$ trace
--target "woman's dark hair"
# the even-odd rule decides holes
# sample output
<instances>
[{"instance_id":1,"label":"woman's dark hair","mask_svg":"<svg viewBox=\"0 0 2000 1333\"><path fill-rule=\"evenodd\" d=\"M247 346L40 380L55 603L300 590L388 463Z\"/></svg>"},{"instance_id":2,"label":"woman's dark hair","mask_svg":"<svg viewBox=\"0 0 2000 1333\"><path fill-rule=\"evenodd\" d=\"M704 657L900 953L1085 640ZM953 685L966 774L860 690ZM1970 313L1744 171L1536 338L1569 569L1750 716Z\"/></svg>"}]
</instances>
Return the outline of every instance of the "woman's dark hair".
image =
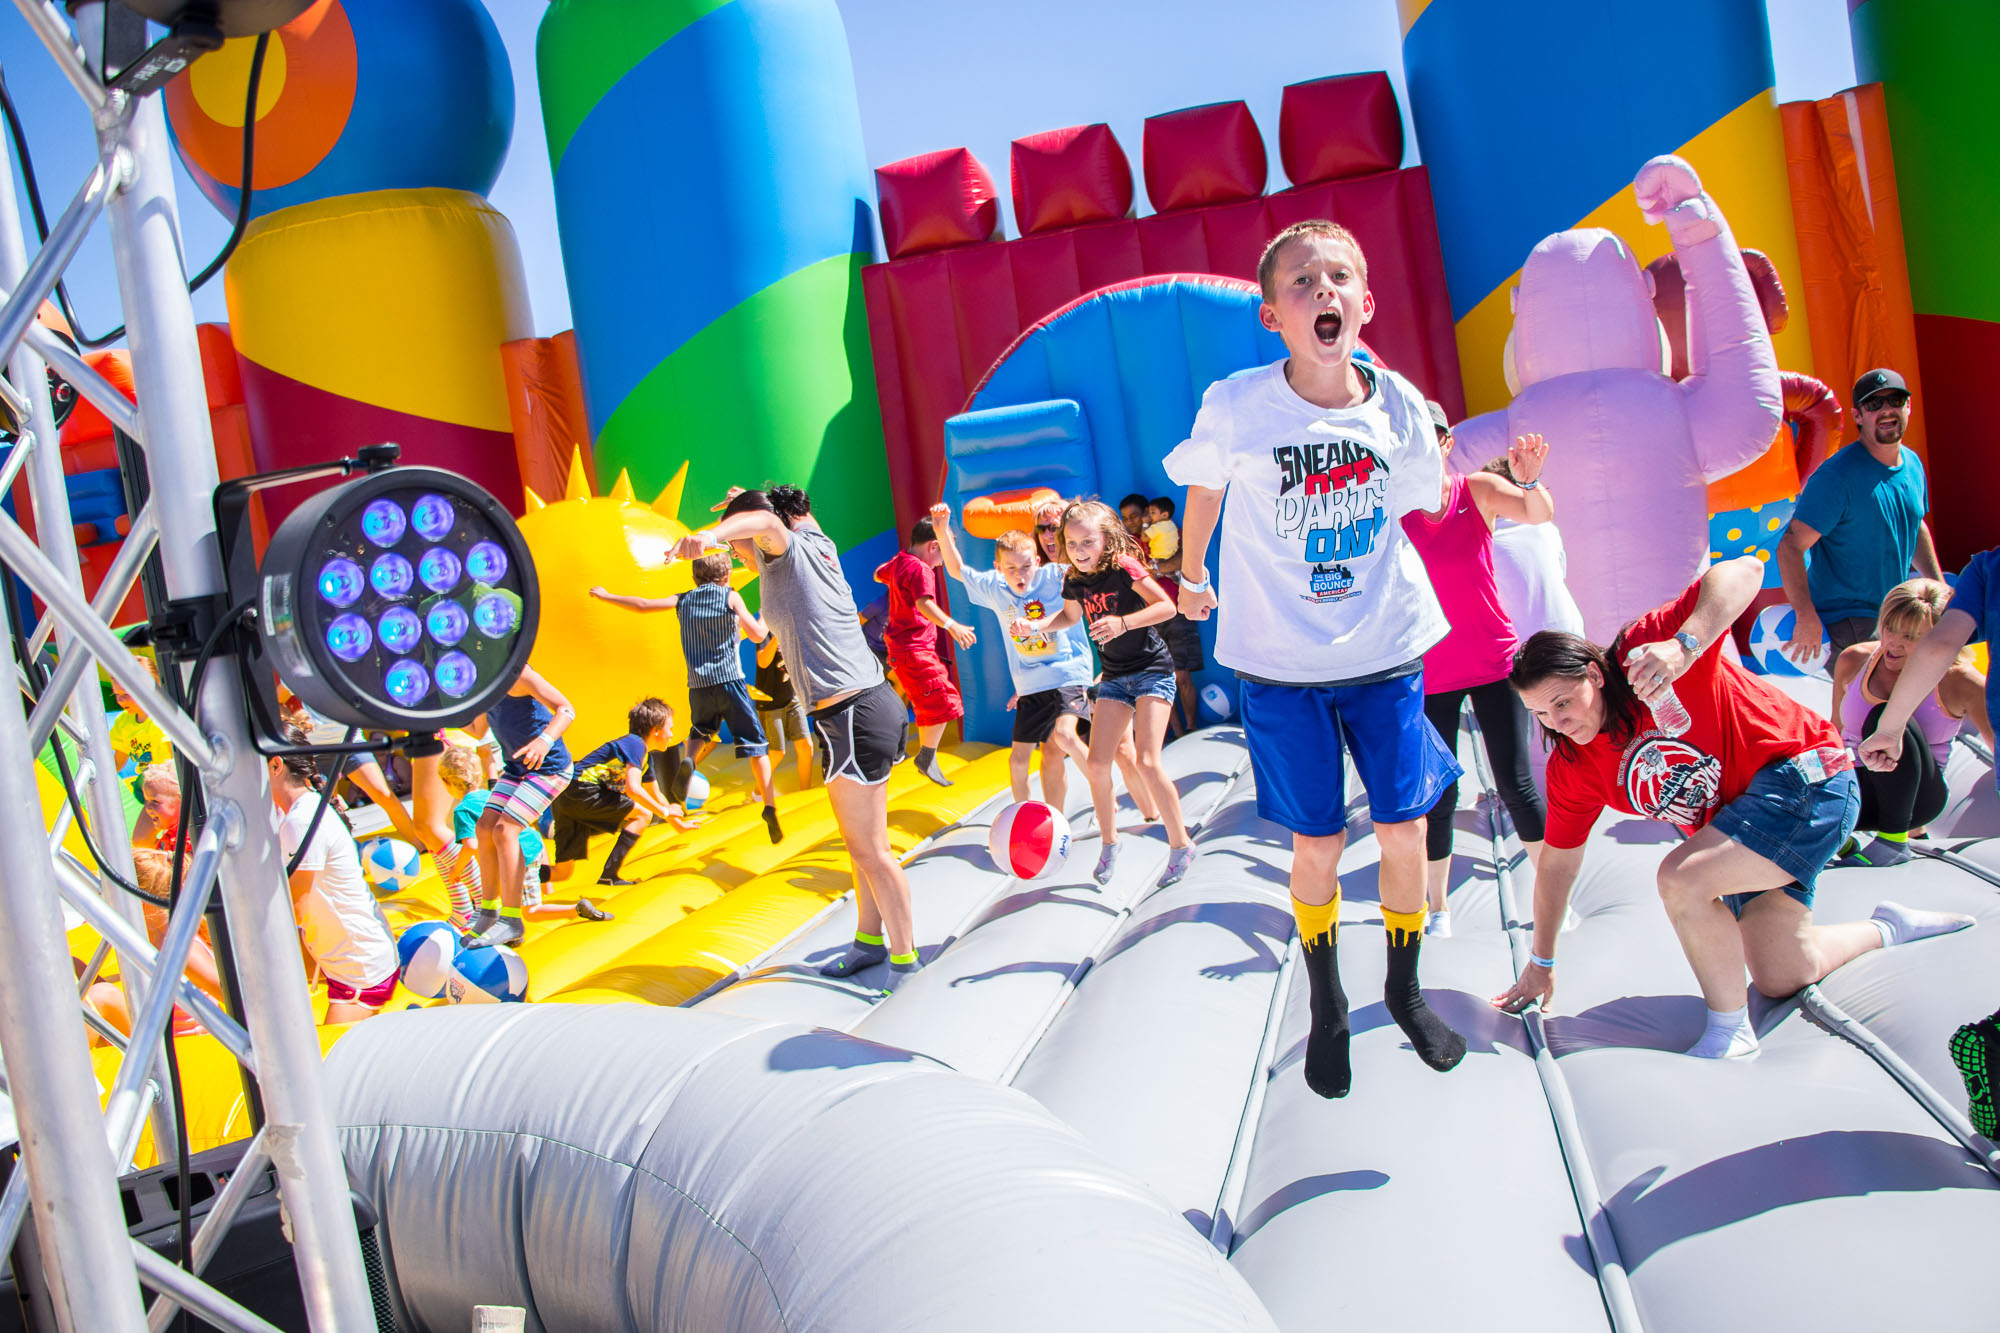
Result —
<instances>
[{"instance_id":1,"label":"woman's dark hair","mask_svg":"<svg viewBox=\"0 0 2000 1333\"><path fill-rule=\"evenodd\" d=\"M768 486L766 493L773 509L789 526L810 515L811 507L809 497L803 489L788 485Z\"/></svg>"},{"instance_id":2,"label":"woman's dark hair","mask_svg":"<svg viewBox=\"0 0 2000 1333\"><path fill-rule=\"evenodd\" d=\"M761 490L742 490L724 506L723 517L727 518L743 512L756 511L775 513L790 526L811 513L809 497L801 488L787 485L770 485Z\"/></svg>"},{"instance_id":3,"label":"woman's dark hair","mask_svg":"<svg viewBox=\"0 0 2000 1333\"><path fill-rule=\"evenodd\" d=\"M1622 744L1634 734L1643 720L1642 707L1618 662L1623 636L1608 650L1576 634L1546 629L1531 636L1516 652L1507 682L1517 691L1534 687L1552 678L1584 680L1587 666L1596 665L1605 683L1602 691L1606 708L1605 731L1615 743ZM1567 756L1576 754L1575 746L1567 737L1542 725L1544 743Z\"/></svg>"}]
</instances>

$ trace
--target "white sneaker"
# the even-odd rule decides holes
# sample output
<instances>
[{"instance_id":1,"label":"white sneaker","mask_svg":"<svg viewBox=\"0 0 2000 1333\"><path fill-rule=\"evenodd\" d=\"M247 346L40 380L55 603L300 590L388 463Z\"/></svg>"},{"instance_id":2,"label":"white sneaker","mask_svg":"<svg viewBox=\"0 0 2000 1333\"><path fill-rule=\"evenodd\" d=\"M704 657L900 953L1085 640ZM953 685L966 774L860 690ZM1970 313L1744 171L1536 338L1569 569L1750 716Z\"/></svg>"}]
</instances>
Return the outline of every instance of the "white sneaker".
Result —
<instances>
[{"instance_id":1,"label":"white sneaker","mask_svg":"<svg viewBox=\"0 0 2000 1333\"><path fill-rule=\"evenodd\" d=\"M1451 915L1449 909L1431 912L1425 928L1425 935L1440 938L1450 938L1452 934Z\"/></svg>"}]
</instances>

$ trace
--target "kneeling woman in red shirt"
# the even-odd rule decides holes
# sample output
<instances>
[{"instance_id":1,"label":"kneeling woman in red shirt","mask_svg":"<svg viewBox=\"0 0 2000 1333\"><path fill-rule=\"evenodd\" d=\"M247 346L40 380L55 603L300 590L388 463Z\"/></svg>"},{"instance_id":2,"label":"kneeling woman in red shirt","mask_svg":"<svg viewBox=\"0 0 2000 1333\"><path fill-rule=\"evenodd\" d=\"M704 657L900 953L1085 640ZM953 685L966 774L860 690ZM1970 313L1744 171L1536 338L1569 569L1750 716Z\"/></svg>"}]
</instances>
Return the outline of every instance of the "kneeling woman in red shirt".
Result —
<instances>
[{"instance_id":1,"label":"kneeling woman in red shirt","mask_svg":"<svg viewBox=\"0 0 2000 1333\"><path fill-rule=\"evenodd\" d=\"M1869 950L1965 928L1974 918L1881 904L1867 922L1814 926L1810 914L1816 879L1856 823L1860 794L1850 759L1831 723L1724 657L1718 642L1761 585L1760 563L1746 557L1715 566L1674 601L1638 619L1607 649L1557 630L1537 633L1517 653L1510 680L1554 747L1548 769L1548 838L1536 873L1533 959L1495 1006L1512 1013L1553 998L1555 946L1590 830L1605 807L1676 824L1688 837L1665 857L1658 872L1659 892L1709 1008L1707 1030L1688 1054L1711 1059L1754 1054L1758 1040L1748 1018L1744 966L1763 994L1785 997Z\"/></svg>"}]
</instances>

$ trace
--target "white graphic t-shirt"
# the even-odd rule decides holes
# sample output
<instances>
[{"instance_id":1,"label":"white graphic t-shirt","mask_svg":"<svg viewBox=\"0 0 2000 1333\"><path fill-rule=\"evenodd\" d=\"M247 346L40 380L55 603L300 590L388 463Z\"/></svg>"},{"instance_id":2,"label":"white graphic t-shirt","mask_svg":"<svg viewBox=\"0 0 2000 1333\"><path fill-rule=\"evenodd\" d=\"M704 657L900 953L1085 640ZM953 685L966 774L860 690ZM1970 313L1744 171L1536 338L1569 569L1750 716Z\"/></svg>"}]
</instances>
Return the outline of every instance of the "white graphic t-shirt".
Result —
<instances>
[{"instance_id":1,"label":"white graphic t-shirt","mask_svg":"<svg viewBox=\"0 0 2000 1333\"><path fill-rule=\"evenodd\" d=\"M1362 404L1342 409L1319 408L1292 391L1283 360L1209 387L1189 437L1163 460L1168 476L1181 485L1227 490L1216 576L1219 600L1216 657L1222 664L1246 675L1284 683L1311 684L1370 676L1414 660L1443 638L1449 627L1417 553L1401 529L1402 514L1437 506L1444 465L1425 403L1411 384L1391 371L1356 364L1372 389Z\"/></svg>"},{"instance_id":2,"label":"white graphic t-shirt","mask_svg":"<svg viewBox=\"0 0 2000 1333\"><path fill-rule=\"evenodd\" d=\"M964 583L973 602L996 613L1006 647L1010 676L1016 693L1023 696L1069 685L1088 685L1094 672L1086 631L1081 621L1063 631L1015 637L1007 629L1016 618L1033 622L1052 619L1063 610L1066 566L1052 563L1039 566L1025 592L1017 595L998 571L965 569Z\"/></svg>"},{"instance_id":3,"label":"white graphic t-shirt","mask_svg":"<svg viewBox=\"0 0 2000 1333\"><path fill-rule=\"evenodd\" d=\"M399 962L395 944L362 870L355 841L337 812L325 812L297 869L316 872L313 890L298 901L298 915L306 946L325 975L359 991L377 984L397 972ZM310 825L321 797L310 791L300 796L283 816L279 824L280 845L287 862L297 850Z\"/></svg>"}]
</instances>

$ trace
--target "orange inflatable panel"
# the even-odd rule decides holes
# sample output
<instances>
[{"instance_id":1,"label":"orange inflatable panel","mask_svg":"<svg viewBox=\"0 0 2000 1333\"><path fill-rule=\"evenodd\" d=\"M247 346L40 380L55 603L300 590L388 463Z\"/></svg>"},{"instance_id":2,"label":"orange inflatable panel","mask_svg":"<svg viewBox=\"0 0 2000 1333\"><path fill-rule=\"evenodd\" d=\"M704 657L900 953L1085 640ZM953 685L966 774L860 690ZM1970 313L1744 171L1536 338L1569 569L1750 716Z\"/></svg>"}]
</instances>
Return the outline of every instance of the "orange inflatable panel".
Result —
<instances>
[{"instance_id":1,"label":"orange inflatable panel","mask_svg":"<svg viewBox=\"0 0 2000 1333\"><path fill-rule=\"evenodd\" d=\"M962 516L965 529L971 536L992 539L1011 529L1032 533L1034 526L1034 511L1043 504L1060 501L1059 493L1047 487L1037 487L996 492L990 495L977 497L966 503Z\"/></svg>"}]
</instances>

